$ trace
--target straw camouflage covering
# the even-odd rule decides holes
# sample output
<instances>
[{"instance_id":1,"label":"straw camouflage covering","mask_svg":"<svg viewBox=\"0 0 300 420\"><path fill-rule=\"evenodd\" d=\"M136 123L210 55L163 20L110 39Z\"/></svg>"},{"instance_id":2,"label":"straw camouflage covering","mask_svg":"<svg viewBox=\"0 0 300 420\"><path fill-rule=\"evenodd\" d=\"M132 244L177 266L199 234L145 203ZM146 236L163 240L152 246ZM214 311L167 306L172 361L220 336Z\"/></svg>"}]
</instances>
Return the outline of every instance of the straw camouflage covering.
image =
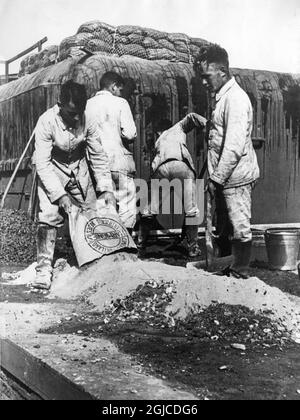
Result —
<instances>
[{"instance_id":1,"label":"straw camouflage covering","mask_svg":"<svg viewBox=\"0 0 300 420\"><path fill-rule=\"evenodd\" d=\"M69 56L77 56L79 48L84 48L93 52L101 52L106 55L113 54L120 56L128 55L150 60L163 60L192 63L195 57L199 54L202 47L210 43L200 38L190 38L186 34L178 33L169 33L137 26L124 25L116 27L107 24L100 21L95 20L81 25L75 35L65 38L56 49L55 56L50 59L46 59L42 58L41 54L36 54L26 58L21 64L21 68L20 75L31 73L56 61L61 61L65 59Z\"/></svg>"}]
</instances>

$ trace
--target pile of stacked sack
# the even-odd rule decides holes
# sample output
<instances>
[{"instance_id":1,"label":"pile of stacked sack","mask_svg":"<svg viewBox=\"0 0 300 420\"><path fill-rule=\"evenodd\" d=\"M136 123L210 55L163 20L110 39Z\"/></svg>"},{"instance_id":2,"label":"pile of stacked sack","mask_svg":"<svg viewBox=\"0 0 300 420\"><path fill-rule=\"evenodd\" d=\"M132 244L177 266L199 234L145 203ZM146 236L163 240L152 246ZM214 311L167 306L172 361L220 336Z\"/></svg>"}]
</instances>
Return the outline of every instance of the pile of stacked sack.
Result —
<instances>
[{"instance_id":1,"label":"pile of stacked sack","mask_svg":"<svg viewBox=\"0 0 300 420\"><path fill-rule=\"evenodd\" d=\"M76 34L63 40L59 47L51 47L54 54L51 58L55 61L61 61L71 56L80 54L82 48L92 52L100 52L105 55L111 55L122 56L126 55L133 56L148 60L166 60L176 62L193 63L194 59L203 47L209 45L208 41L198 38L192 38L180 33L169 33L137 26L121 26L115 27L99 21L93 21L81 25ZM22 74L30 73L48 65L47 59L40 53L25 59L21 66ZM55 52L53 48L58 48Z\"/></svg>"},{"instance_id":2,"label":"pile of stacked sack","mask_svg":"<svg viewBox=\"0 0 300 420\"><path fill-rule=\"evenodd\" d=\"M19 76L21 77L27 74L30 74L42 68L44 68L54 64L58 61L58 56L59 46L49 46L42 51L38 53L33 54L26 56L24 60L22 60L20 67Z\"/></svg>"}]
</instances>

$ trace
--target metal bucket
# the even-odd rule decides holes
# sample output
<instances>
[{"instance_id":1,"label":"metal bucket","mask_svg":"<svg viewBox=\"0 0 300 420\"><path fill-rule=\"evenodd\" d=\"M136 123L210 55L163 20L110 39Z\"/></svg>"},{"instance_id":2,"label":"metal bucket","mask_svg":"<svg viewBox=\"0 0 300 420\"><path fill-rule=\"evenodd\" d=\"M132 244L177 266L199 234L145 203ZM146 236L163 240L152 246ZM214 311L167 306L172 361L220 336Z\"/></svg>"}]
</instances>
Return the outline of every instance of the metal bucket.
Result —
<instances>
[{"instance_id":1,"label":"metal bucket","mask_svg":"<svg viewBox=\"0 0 300 420\"><path fill-rule=\"evenodd\" d=\"M265 232L265 239L268 258L269 265L270 269L274 270L289 271L293 271L297 269L297 263L299 251L300 235L300 230L294 229L270 229Z\"/></svg>"},{"instance_id":2,"label":"metal bucket","mask_svg":"<svg viewBox=\"0 0 300 420\"><path fill-rule=\"evenodd\" d=\"M263 232L258 233L254 232L253 233L252 250L251 257L251 261L256 262L262 262L266 263L268 262L268 258L266 248L266 244L264 234Z\"/></svg>"}]
</instances>

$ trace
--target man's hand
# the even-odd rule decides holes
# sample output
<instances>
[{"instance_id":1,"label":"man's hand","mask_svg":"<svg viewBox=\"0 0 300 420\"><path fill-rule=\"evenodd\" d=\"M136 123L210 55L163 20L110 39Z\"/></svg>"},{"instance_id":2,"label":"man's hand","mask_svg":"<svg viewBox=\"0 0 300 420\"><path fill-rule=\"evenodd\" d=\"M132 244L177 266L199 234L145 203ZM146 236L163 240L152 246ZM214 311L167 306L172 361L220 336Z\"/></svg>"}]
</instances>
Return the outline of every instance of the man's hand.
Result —
<instances>
[{"instance_id":1,"label":"man's hand","mask_svg":"<svg viewBox=\"0 0 300 420\"><path fill-rule=\"evenodd\" d=\"M192 118L193 124L194 122L195 127L198 127L202 129L206 128L206 127L208 120L204 117L196 113L192 113L188 115Z\"/></svg>"},{"instance_id":2,"label":"man's hand","mask_svg":"<svg viewBox=\"0 0 300 420\"><path fill-rule=\"evenodd\" d=\"M209 193L211 197L211 199L214 199L216 194L216 191L218 187L220 187L222 186L216 183L210 179L209 178L207 186L207 190Z\"/></svg>"},{"instance_id":3,"label":"man's hand","mask_svg":"<svg viewBox=\"0 0 300 420\"><path fill-rule=\"evenodd\" d=\"M59 207L63 209L67 214L71 213L72 207L72 203L70 197L67 195L63 195L59 200Z\"/></svg>"},{"instance_id":4,"label":"man's hand","mask_svg":"<svg viewBox=\"0 0 300 420\"><path fill-rule=\"evenodd\" d=\"M98 200L104 200L106 205L112 205L116 210L117 205L116 203L116 199L113 193L109 192L104 192L98 196Z\"/></svg>"},{"instance_id":5,"label":"man's hand","mask_svg":"<svg viewBox=\"0 0 300 420\"><path fill-rule=\"evenodd\" d=\"M199 116L199 122L202 128L205 128L208 122L208 121L205 117L201 116Z\"/></svg>"}]
</instances>

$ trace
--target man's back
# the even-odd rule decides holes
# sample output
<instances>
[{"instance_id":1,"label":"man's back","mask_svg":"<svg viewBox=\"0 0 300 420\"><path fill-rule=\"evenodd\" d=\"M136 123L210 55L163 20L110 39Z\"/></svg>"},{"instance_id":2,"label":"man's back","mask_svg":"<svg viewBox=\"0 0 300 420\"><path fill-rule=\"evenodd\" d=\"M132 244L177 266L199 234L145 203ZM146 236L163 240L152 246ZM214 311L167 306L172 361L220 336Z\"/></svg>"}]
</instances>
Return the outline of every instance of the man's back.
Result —
<instances>
[{"instance_id":1,"label":"man's back","mask_svg":"<svg viewBox=\"0 0 300 420\"><path fill-rule=\"evenodd\" d=\"M158 139L155 145L156 155L153 162L153 169L154 171L162 164L167 161L172 160L183 160L182 149L186 144L186 135L183 131L180 122L168 129L169 130L164 131Z\"/></svg>"},{"instance_id":2,"label":"man's back","mask_svg":"<svg viewBox=\"0 0 300 420\"><path fill-rule=\"evenodd\" d=\"M124 146L122 139L128 140L132 140L136 138L136 128L128 102L124 99L113 95L109 92L104 90L97 93L95 97L91 98L88 102L86 114L96 118L98 125L102 144L109 158L112 171L128 173L133 173L136 171L131 152Z\"/></svg>"},{"instance_id":3,"label":"man's back","mask_svg":"<svg viewBox=\"0 0 300 420\"><path fill-rule=\"evenodd\" d=\"M155 172L161 164L171 160L183 161L188 164L193 171L195 171L193 160L190 154L186 144L188 132L197 127L204 127L206 123L206 119L195 113L190 113L172 127L162 133L155 145L156 153L152 166L153 171Z\"/></svg>"}]
</instances>

